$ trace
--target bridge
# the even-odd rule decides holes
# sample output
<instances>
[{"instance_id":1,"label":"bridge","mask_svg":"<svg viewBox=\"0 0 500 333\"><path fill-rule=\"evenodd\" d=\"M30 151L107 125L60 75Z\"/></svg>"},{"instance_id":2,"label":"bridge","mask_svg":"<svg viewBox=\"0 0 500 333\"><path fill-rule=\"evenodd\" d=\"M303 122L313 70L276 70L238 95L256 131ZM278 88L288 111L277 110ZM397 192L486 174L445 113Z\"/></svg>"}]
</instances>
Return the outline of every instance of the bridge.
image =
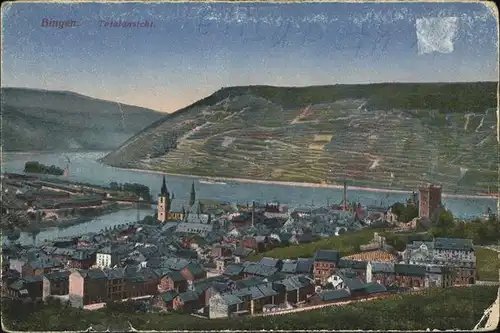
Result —
<instances>
[{"instance_id":1,"label":"bridge","mask_svg":"<svg viewBox=\"0 0 500 333\"><path fill-rule=\"evenodd\" d=\"M112 198L106 197L108 198L104 198L103 201L117 202L120 203L132 203L147 204L151 205L154 203L146 200L137 199L123 198Z\"/></svg>"}]
</instances>

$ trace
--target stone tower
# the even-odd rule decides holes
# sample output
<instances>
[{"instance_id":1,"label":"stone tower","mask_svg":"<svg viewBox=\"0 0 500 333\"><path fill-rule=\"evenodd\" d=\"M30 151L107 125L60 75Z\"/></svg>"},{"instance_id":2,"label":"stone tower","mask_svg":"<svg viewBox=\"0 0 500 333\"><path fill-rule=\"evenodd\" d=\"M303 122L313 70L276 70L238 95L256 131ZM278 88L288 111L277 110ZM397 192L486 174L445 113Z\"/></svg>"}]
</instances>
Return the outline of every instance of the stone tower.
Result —
<instances>
[{"instance_id":1,"label":"stone tower","mask_svg":"<svg viewBox=\"0 0 500 333\"><path fill-rule=\"evenodd\" d=\"M158 221L163 222L167 221L170 208L171 201L170 194L167 188L165 175L163 178L163 183L161 189L161 191L158 197Z\"/></svg>"}]
</instances>

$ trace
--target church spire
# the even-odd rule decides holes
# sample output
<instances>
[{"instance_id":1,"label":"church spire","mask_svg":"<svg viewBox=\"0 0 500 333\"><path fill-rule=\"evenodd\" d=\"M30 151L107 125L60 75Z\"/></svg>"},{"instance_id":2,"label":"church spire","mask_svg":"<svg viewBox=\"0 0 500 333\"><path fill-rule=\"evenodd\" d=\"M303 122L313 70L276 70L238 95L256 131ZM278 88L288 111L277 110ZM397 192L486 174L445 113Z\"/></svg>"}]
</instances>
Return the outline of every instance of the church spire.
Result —
<instances>
[{"instance_id":1,"label":"church spire","mask_svg":"<svg viewBox=\"0 0 500 333\"><path fill-rule=\"evenodd\" d=\"M196 199L196 195L194 182L193 180L190 194L190 198L189 205L191 206L195 204Z\"/></svg>"},{"instance_id":2,"label":"church spire","mask_svg":"<svg viewBox=\"0 0 500 333\"><path fill-rule=\"evenodd\" d=\"M198 216L202 214L201 205L201 204L198 199L198 204L196 208L197 208L196 211Z\"/></svg>"},{"instance_id":3,"label":"church spire","mask_svg":"<svg viewBox=\"0 0 500 333\"><path fill-rule=\"evenodd\" d=\"M161 189L161 193L159 193L163 196L168 196L168 190L166 184L166 179L164 175L163 178L163 183Z\"/></svg>"}]
</instances>

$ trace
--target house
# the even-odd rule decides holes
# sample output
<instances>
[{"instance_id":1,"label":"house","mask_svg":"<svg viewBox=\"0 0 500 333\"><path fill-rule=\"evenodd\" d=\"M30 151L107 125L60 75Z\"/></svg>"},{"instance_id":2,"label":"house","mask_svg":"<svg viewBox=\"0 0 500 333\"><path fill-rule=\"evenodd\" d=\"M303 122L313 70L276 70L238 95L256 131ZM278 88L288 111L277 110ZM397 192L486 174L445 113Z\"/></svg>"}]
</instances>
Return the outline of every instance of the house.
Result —
<instances>
[{"instance_id":1,"label":"house","mask_svg":"<svg viewBox=\"0 0 500 333\"><path fill-rule=\"evenodd\" d=\"M327 290L321 291L318 295L313 297L310 301L310 303L315 304L327 303L331 303L343 301L348 301L351 296L349 292L347 290L343 289L338 289L340 290Z\"/></svg>"},{"instance_id":2,"label":"house","mask_svg":"<svg viewBox=\"0 0 500 333\"><path fill-rule=\"evenodd\" d=\"M238 313L244 314L246 313L250 314L252 310L252 294L249 290L248 288L240 288L242 289L237 289L231 292L231 294L237 296L240 300L241 298L242 302L239 306L238 309Z\"/></svg>"},{"instance_id":3,"label":"house","mask_svg":"<svg viewBox=\"0 0 500 333\"><path fill-rule=\"evenodd\" d=\"M279 259L277 259L266 257L264 257L258 262L262 265L275 268L279 270L281 270L281 269L283 265L283 261Z\"/></svg>"},{"instance_id":4,"label":"house","mask_svg":"<svg viewBox=\"0 0 500 333\"><path fill-rule=\"evenodd\" d=\"M385 293L387 292L387 288L381 284L376 282L365 283L364 289L365 293L370 296L371 295L375 295Z\"/></svg>"},{"instance_id":5,"label":"house","mask_svg":"<svg viewBox=\"0 0 500 333\"><path fill-rule=\"evenodd\" d=\"M174 258L169 258L162 262L161 266L163 267L170 268L168 269L179 271L186 267L190 262L189 260L183 258L179 258L173 257Z\"/></svg>"},{"instance_id":6,"label":"house","mask_svg":"<svg viewBox=\"0 0 500 333\"><path fill-rule=\"evenodd\" d=\"M315 239L314 235L312 233L308 232L300 235L296 235L294 236L296 240L295 242L298 244L304 244L313 242ZM289 241L292 243L294 243L294 242L291 237Z\"/></svg>"},{"instance_id":7,"label":"house","mask_svg":"<svg viewBox=\"0 0 500 333\"><path fill-rule=\"evenodd\" d=\"M74 249L68 248L55 248L55 249L50 255L53 259L61 261L66 263L73 255L76 251Z\"/></svg>"},{"instance_id":8,"label":"house","mask_svg":"<svg viewBox=\"0 0 500 333\"><path fill-rule=\"evenodd\" d=\"M304 274L308 275L313 273L314 261L314 259L312 258L298 258L297 261L297 273L300 274Z\"/></svg>"},{"instance_id":9,"label":"house","mask_svg":"<svg viewBox=\"0 0 500 333\"><path fill-rule=\"evenodd\" d=\"M192 222L182 222L177 225L176 229L176 233L186 233L195 234L199 235L203 237L207 236L209 233L213 231L213 224L196 223Z\"/></svg>"},{"instance_id":10,"label":"house","mask_svg":"<svg viewBox=\"0 0 500 333\"><path fill-rule=\"evenodd\" d=\"M476 257L473 243L471 239L448 238L437 238L433 241L429 242L414 241L412 244L407 245L406 249L403 253L403 261L408 264L427 265L433 265L454 267L454 284L471 284L475 283L476 277Z\"/></svg>"},{"instance_id":11,"label":"house","mask_svg":"<svg viewBox=\"0 0 500 333\"><path fill-rule=\"evenodd\" d=\"M12 281L7 281L9 282L7 286L2 288L2 292L5 292L5 296L17 299L29 298L28 292L26 288L24 286L24 280L20 278L19 279Z\"/></svg>"},{"instance_id":12,"label":"house","mask_svg":"<svg viewBox=\"0 0 500 333\"><path fill-rule=\"evenodd\" d=\"M357 277L355 272L351 269L347 268L342 268L344 269L338 269L332 276L327 279L327 285L331 284L334 290L335 289L344 289L346 288L345 281L347 279L356 279Z\"/></svg>"},{"instance_id":13,"label":"house","mask_svg":"<svg viewBox=\"0 0 500 333\"><path fill-rule=\"evenodd\" d=\"M215 259L216 266L216 270L219 272L224 272L225 269L228 264L234 261L235 260L231 257L219 257Z\"/></svg>"},{"instance_id":14,"label":"house","mask_svg":"<svg viewBox=\"0 0 500 333\"><path fill-rule=\"evenodd\" d=\"M340 258L339 253L335 250L320 250L322 249L316 251L314 258L314 278L317 284L324 285L329 277L334 273Z\"/></svg>"},{"instance_id":15,"label":"house","mask_svg":"<svg viewBox=\"0 0 500 333\"><path fill-rule=\"evenodd\" d=\"M425 286L426 266L420 265L396 264L394 265L395 277L395 282L397 286L404 287L417 288Z\"/></svg>"},{"instance_id":16,"label":"house","mask_svg":"<svg viewBox=\"0 0 500 333\"><path fill-rule=\"evenodd\" d=\"M446 238L436 238L434 241L434 263L438 265L454 267L454 284L474 284L476 279L477 272L476 271L476 256L472 239Z\"/></svg>"},{"instance_id":17,"label":"house","mask_svg":"<svg viewBox=\"0 0 500 333\"><path fill-rule=\"evenodd\" d=\"M430 288L440 287L441 288L445 288L453 286L455 278L453 268L443 266L431 265L426 265L425 287Z\"/></svg>"},{"instance_id":18,"label":"house","mask_svg":"<svg viewBox=\"0 0 500 333\"><path fill-rule=\"evenodd\" d=\"M213 258L226 257L232 256L233 252L233 246L228 244L214 244L212 247L211 254Z\"/></svg>"},{"instance_id":19,"label":"house","mask_svg":"<svg viewBox=\"0 0 500 333\"><path fill-rule=\"evenodd\" d=\"M245 267L244 270L244 277L246 278L258 276L261 277L269 277L273 275L278 272L278 269L274 267L266 266L259 263L251 263Z\"/></svg>"},{"instance_id":20,"label":"house","mask_svg":"<svg viewBox=\"0 0 500 333\"><path fill-rule=\"evenodd\" d=\"M173 310L179 310L185 313L191 313L201 308L202 307L199 296L196 292L188 290L188 291L178 294L173 300Z\"/></svg>"},{"instance_id":21,"label":"house","mask_svg":"<svg viewBox=\"0 0 500 333\"><path fill-rule=\"evenodd\" d=\"M293 304L297 304L302 303L306 301L308 296L314 294L314 285L311 280L304 275L295 276L291 276L275 283L284 285L286 293L285 302Z\"/></svg>"},{"instance_id":22,"label":"house","mask_svg":"<svg viewBox=\"0 0 500 333\"><path fill-rule=\"evenodd\" d=\"M207 274L203 267L200 263L196 262L191 262L179 271L184 276L187 281L194 281L206 278Z\"/></svg>"},{"instance_id":23,"label":"house","mask_svg":"<svg viewBox=\"0 0 500 333\"><path fill-rule=\"evenodd\" d=\"M120 263L122 259L126 257L129 251L129 246L125 245L117 246L107 246L99 250L96 254L96 266L102 268L106 267L111 268L109 267L114 267Z\"/></svg>"},{"instance_id":24,"label":"house","mask_svg":"<svg viewBox=\"0 0 500 333\"><path fill-rule=\"evenodd\" d=\"M349 292L352 297L357 297L366 295L365 284L360 280L359 279L345 278L343 281L344 286L345 284L345 289Z\"/></svg>"},{"instance_id":25,"label":"house","mask_svg":"<svg viewBox=\"0 0 500 333\"><path fill-rule=\"evenodd\" d=\"M244 276L244 271L245 267L243 265L239 264L229 264L225 269L223 273L222 272L223 276L227 277L231 280L235 281L237 280L241 280Z\"/></svg>"},{"instance_id":26,"label":"house","mask_svg":"<svg viewBox=\"0 0 500 333\"><path fill-rule=\"evenodd\" d=\"M103 271L99 269L82 270L76 269L71 272L69 279L69 295L72 306L81 307L90 304L106 302L107 292L106 285L107 277Z\"/></svg>"},{"instance_id":27,"label":"house","mask_svg":"<svg viewBox=\"0 0 500 333\"><path fill-rule=\"evenodd\" d=\"M254 237L245 237L241 242L241 247L251 249L257 253L259 252L258 243L256 238Z\"/></svg>"},{"instance_id":28,"label":"house","mask_svg":"<svg viewBox=\"0 0 500 333\"><path fill-rule=\"evenodd\" d=\"M178 296L178 292L175 290L169 290L160 293L153 298L153 303L152 301L153 306L161 309L165 311L169 311L173 309L173 305L174 299Z\"/></svg>"},{"instance_id":29,"label":"house","mask_svg":"<svg viewBox=\"0 0 500 333\"><path fill-rule=\"evenodd\" d=\"M235 262L238 263L244 261L254 250L250 248L242 247L236 247L234 251L233 250L233 255L235 258Z\"/></svg>"},{"instance_id":30,"label":"house","mask_svg":"<svg viewBox=\"0 0 500 333\"><path fill-rule=\"evenodd\" d=\"M96 262L96 253L92 251L85 251L79 250L74 252L72 256L68 259L68 268L87 269L88 269L93 266Z\"/></svg>"},{"instance_id":31,"label":"house","mask_svg":"<svg viewBox=\"0 0 500 333\"><path fill-rule=\"evenodd\" d=\"M156 272L159 277L158 291L162 292L171 290L175 290L177 293L181 293L187 291L188 282L186 278L178 271L167 270L160 273Z\"/></svg>"},{"instance_id":32,"label":"house","mask_svg":"<svg viewBox=\"0 0 500 333\"><path fill-rule=\"evenodd\" d=\"M281 270L282 273L289 274L297 274L297 261L295 260L284 260L283 263Z\"/></svg>"},{"instance_id":33,"label":"house","mask_svg":"<svg viewBox=\"0 0 500 333\"><path fill-rule=\"evenodd\" d=\"M242 306L244 302L238 297L232 294L216 294L209 298L209 319L220 318L226 318L232 316L232 315L241 311L247 312L247 310L241 310Z\"/></svg>"},{"instance_id":34,"label":"house","mask_svg":"<svg viewBox=\"0 0 500 333\"><path fill-rule=\"evenodd\" d=\"M357 278L363 281L366 281L366 270L368 262L366 261L349 260L349 259L342 258L339 260L338 267L340 269L348 269L354 272Z\"/></svg>"},{"instance_id":35,"label":"house","mask_svg":"<svg viewBox=\"0 0 500 333\"><path fill-rule=\"evenodd\" d=\"M2 253L1 258L2 269L2 273L5 273L10 267L10 265L8 256L7 256Z\"/></svg>"},{"instance_id":36,"label":"house","mask_svg":"<svg viewBox=\"0 0 500 333\"><path fill-rule=\"evenodd\" d=\"M79 270L73 270L69 277L69 294L70 300L73 306L80 307L90 304L116 301L131 298L157 294L158 278L151 268L145 267L129 267L122 268Z\"/></svg>"},{"instance_id":37,"label":"house","mask_svg":"<svg viewBox=\"0 0 500 333\"><path fill-rule=\"evenodd\" d=\"M152 269L147 267L135 266L130 267L125 267L124 271L125 289L125 298L130 298L154 295L158 294L158 278Z\"/></svg>"},{"instance_id":38,"label":"house","mask_svg":"<svg viewBox=\"0 0 500 333\"><path fill-rule=\"evenodd\" d=\"M251 293L252 293L252 297L251 308L253 308L253 313L261 313L265 305L278 303L276 299L279 295L277 291L272 288L272 284L266 284L268 283L249 288Z\"/></svg>"},{"instance_id":39,"label":"house","mask_svg":"<svg viewBox=\"0 0 500 333\"><path fill-rule=\"evenodd\" d=\"M22 266L22 276L29 276L40 275L54 271L58 270L63 269L64 265L60 261L48 258L38 258L40 259L33 260L28 262Z\"/></svg>"},{"instance_id":40,"label":"house","mask_svg":"<svg viewBox=\"0 0 500 333\"><path fill-rule=\"evenodd\" d=\"M241 289L234 293L236 296L243 295L250 295L250 314L254 314L261 313L264 305L269 304L273 304L273 297L277 295L277 293L274 289L260 285Z\"/></svg>"},{"instance_id":41,"label":"house","mask_svg":"<svg viewBox=\"0 0 500 333\"><path fill-rule=\"evenodd\" d=\"M376 282L381 284L385 286L391 286L395 281L395 264L386 262L374 262L370 261L367 265L366 270L366 283Z\"/></svg>"},{"instance_id":42,"label":"house","mask_svg":"<svg viewBox=\"0 0 500 333\"><path fill-rule=\"evenodd\" d=\"M43 290L42 275L36 275L34 276L28 276L13 282L7 288L7 295L16 298L29 298L34 301L37 300L41 300L43 297Z\"/></svg>"},{"instance_id":43,"label":"house","mask_svg":"<svg viewBox=\"0 0 500 333\"><path fill-rule=\"evenodd\" d=\"M9 261L9 268L12 270L18 271L21 275L23 271L22 270L23 266L28 262L27 258L10 258Z\"/></svg>"},{"instance_id":44,"label":"house","mask_svg":"<svg viewBox=\"0 0 500 333\"><path fill-rule=\"evenodd\" d=\"M104 280L106 293L104 298L105 302L111 302L118 301L123 299L128 298L127 292L127 288L125 276L125 268L112 268L110 269L103 269L103 273L104 273L106 277Z\"/></svg>"},{"instance_id":45,"label":"house","mask_svg":"<svg viewBox=\"0 0 500 333\"><path fill-rule=\"evenodd\" d=\"M205 306L209 304L210 297L216 294L221 294L229 292L233 290L230 284L223 278L217 277L212 278L208 278L204 280L199 281L194 284L194 291L200 296L200 300L203 306Z\"/></svg>"},{"instance_id":46,"label":"house","mask_svg":"<svg viewBox=\"0 0 500 333\"><path fill-rule=\"evenodd\" d=\"M49 296L54 295L65 295L69 294L69 275L72 274L68 271L62 271L50 273L43 275L42 281L43 287L43 297L44 299Z\"/></svg>"},{"instance_id":47,"label":"house","mask_svg":"<svg viewBox=\"0 0 500 333\"><path fill-rule=\"evenodd\" d=\"M284 284L279 283L279 281L275 281L273 282L268 282L267 285L271 288L277 292L277 294L274 298L274 300L273 304L278 305L285 305L287 302L286 297L287 299L287 292L286 288Z\"/></svg>"}]
</instances>

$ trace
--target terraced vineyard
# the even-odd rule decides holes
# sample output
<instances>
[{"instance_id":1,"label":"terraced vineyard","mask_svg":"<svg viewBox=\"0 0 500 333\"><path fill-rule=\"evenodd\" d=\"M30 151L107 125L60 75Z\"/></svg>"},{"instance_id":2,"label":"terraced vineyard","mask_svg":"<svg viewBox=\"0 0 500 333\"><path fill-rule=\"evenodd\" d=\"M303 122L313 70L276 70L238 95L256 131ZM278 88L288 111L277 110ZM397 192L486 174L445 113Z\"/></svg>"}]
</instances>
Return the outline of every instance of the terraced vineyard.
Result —
<instances>
[{"instance_id":1,"label":"terraced vineyard","mask_svg":"<svg viewBox=\"0 0 500 333\"><path fill-rule=\"evenodd\" d=\"M496 140L496 83L464 83L460 84L390 84L293 88L262 87L264 86L226 88L186 108L169 115L141 132L102 160L106 163L121 167L140 168L206 176L246 178L287 181L340 183L348 179L353 185L384 187L398 189L412 189L422 182L441 182L448 192L473 193L495 191L498 165L498 154Z\"/></svg>"}]
</instances>

